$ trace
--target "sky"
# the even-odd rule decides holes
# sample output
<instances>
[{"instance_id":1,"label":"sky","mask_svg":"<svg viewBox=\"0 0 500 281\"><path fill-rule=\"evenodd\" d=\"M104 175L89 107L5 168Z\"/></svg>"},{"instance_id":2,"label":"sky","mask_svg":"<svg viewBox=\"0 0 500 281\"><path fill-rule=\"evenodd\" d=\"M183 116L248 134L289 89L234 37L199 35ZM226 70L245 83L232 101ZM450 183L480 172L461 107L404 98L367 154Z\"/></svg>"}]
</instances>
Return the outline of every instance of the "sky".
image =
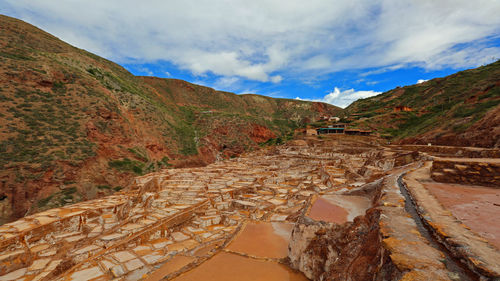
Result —
<instances>
[{"instance_id":1,"label":"sky","mask_svg":"<svg viewBox=\"0 0 500 281\"><path fill-rule=\"evenodd\" d=\"M500 59L500 0L292 0L143 0L139 1L121 0L0 0L0 13L24 20L75 46L89 51L120 64L134 74L179 79L239 94L252 93L274 97L321 101L345 107L357 99L369 97L400 86L410 85L490 63Z\"/></svg>"}]
</instances>

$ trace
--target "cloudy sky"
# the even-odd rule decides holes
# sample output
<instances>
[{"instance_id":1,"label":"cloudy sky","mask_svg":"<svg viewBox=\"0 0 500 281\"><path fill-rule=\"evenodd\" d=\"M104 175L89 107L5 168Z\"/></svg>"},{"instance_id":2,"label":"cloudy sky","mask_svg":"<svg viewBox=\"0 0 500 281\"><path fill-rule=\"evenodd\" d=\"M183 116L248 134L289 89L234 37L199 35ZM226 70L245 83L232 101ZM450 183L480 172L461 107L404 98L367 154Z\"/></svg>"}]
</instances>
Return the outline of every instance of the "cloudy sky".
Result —
<instances>
[{"instance_id":1,"label":"cloudy sky","mask_svg":"<svg viewBox=\"0 0 500 281\"><path fill-rule=\"evenodd\" d=\"M144 0L140 1L120 0L1 0L0 13L22 19L43 29L69 43L119 63L135 74L177 78L235 93L253 93L277 97L320 100L344 107L356 99L371 96L398 86L408 85L492 62L500 58L500 1L494 0L305 0Z\"/></svg>"}]
</instances>

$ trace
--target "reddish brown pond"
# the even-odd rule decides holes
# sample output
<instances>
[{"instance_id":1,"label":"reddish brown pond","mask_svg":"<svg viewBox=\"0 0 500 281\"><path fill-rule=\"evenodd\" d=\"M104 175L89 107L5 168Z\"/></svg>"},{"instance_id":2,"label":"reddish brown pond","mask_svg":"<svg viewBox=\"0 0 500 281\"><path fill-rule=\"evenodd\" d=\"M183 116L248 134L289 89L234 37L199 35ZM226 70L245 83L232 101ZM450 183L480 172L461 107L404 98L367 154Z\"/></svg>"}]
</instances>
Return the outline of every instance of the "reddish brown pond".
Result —
<instances>
[{"instance_id":1,"label":"reddish brown pond","mask_svg":"<svg viewBox=\"0 0 500 281\"><path fill-rule=\"evenodd\" d=\"M322 198L318 198L313 204L309 212L308 216L313 219L318 221L322 221L335 223L340 224L347 222L348 212L343 208L331 203L326 200Z\"/></svg>"},{"instance_id":2,"label":"reddish brown pond","mask_svg":"<svg viewBox=\"0 0 500 281\"><path fill-rule=\"evenodd\" d=\"M309 280L301 274L295 272L283 265L276 262L264 261L251 258L247 258L236 254L221 252L194 269L174 279L176 281L236 281L234 280L243 281L305 281Z\"/></svg>"},{"instance_id":3,"label":"reddish brown pond","mask_svg":"<svg viewBox=\"0 0 500 281\"><path fill-rule=\"evenodd\" d=\"M244 228L227 248L228 250L253 256L272 258L283 258L287 256L289 239L293 225L289 223L249 222Z\"/></svg>"},{"instance_id":4,"label":"reddish brown pond","mask_svg":"<svg viewBox=\"0 0 500 281\"><path fill-rule=\"evenodd\" d=\"M453 184L432 183L424 186L439 200L442 205L451 211L454 216L460 220L472 230L483 237L500 250L500 189L475 186L468 186Z\"/></svg>"},{"instance_id":5,"label":"reddish brown pond","mask_svg":"<svg viewBox=\"0 0 500 281\"><path fill-rule=\"evenodd\" d=\"M314 202L308 214L309 217L315 220L320 220L333 223L342 224L348 221L352 222L356 216L364 215L366 211L371 205L371 201L367 198L362 196L342 195L323 195Z\"/></svg>"}]
</instances>

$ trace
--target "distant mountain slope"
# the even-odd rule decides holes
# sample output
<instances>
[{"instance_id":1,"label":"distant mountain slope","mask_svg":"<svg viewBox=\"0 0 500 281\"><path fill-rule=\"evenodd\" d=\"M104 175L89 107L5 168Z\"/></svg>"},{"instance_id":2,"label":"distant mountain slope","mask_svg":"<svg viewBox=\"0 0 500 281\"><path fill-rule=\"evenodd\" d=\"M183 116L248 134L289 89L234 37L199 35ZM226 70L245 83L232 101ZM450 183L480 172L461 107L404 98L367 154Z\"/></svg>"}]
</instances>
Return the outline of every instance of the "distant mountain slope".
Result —
<instances>
[{"instance_id":1,"label":"distant mountain slope","mask_svg":"<svg viewBox=\"0 0 500 281\"><path fill-rule=\"evenodd\" d=\"M179 80L144 77L136 77L120 66L83 50L71 46L43 31L22 21L4 16L0 17L0 224L36 211L107 194L126 186L133 176L175 165L201 165L212 162L219 157L231 157L272 139L283 138L304 122L316 118L321 114L336 114L341 110L331 105L293 100L275 99L254 95L238 95L218 91Z\"/></svg>"},{"instance_id":2,"label":"distant mountain slope","mask_svg":"<svg viewBox=\"0 0 500 281\"><path fill-rule=\"evenodd\" d=\"M346 115L359 114L359 119L354 122L357 126L370 128L404 143L434 144L491 147L500 147L500 61L474 69L464 71L442 78L438 78L419 84L394 89L374 97L358 100L345 109ZM397 111L402 109L397 106L409 107L412 111Z\"/></svg>"}]
</instances>

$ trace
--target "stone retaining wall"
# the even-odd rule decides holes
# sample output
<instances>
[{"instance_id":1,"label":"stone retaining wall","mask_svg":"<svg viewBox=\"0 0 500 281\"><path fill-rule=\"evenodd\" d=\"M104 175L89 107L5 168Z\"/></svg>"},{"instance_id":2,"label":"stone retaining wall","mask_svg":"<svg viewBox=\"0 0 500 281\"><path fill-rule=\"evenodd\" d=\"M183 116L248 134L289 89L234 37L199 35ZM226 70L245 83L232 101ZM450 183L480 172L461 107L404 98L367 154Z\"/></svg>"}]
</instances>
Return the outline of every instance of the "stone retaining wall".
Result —
<instances>
[{"instance_id":1,"label":"stone retaining wall","mask_svg":"<svg viewBox=\"0 0 500 281\"><path fill-rule=\"evenodd\" d=\"M429 154L438 156L442 156L447 155L450 157L455 157L478 158L500 158L500 150L498 149L479 148L471 147L464 147L442 146L437 146L433 145L429 146L425 145L399 145L395 147L405 150L409 150L429 153Z\"/></svg>"},{"instance_id":2,"label":"stone retaining wall","mask_svg":"<svg viewBox=\"0 0 500 281\"><path fill-rule=\"evenodd\" d=\"M447 160L435 159L432 166L431 173L432 179L438 182L465 184L488 186L500 188L500 162L496 161L493 162L467 161Z\"/></svg>"}]
</instances>

